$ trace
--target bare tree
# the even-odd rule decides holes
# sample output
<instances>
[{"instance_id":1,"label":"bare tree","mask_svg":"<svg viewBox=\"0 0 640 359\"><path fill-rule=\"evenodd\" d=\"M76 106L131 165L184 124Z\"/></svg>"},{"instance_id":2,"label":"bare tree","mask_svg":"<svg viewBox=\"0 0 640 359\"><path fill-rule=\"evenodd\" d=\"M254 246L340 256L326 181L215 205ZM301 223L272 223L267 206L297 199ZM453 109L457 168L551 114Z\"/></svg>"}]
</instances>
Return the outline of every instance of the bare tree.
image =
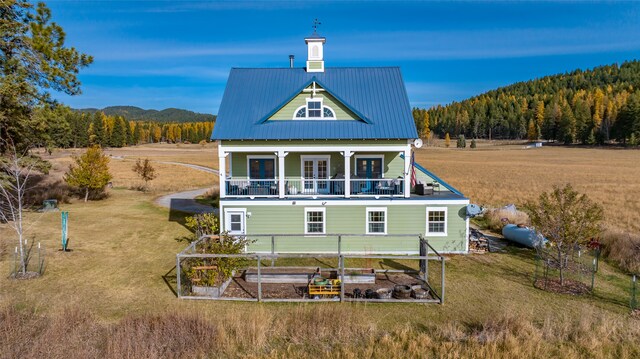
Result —
<instances>
[{"instance_id":1,"label":"bare tree","mask_svg":"<svg viewBox=\"0 0 640 359\"><path fill-rule=\"evenodd\" d=\"M147 158L143 160L138 159L132 169L144 182L144 191L148 190L148 182L156 178L157 176L155 169L152 165L150 160Z\"/></svg>"},{"instance_id":2,"label":"bare tree","mask_svg":"<svg viewBox=\"0 0 640 359\"><path fill-rule=\"evenodd\" d=\"M0 158L0 221L5 222L17 234L20 259L20 269L22 274L26 274L28 261L26 247L24 211L26 203L25 196L30 188L28 184L31 176L38 171L38 162L27 155L28 150L20 154L13 143L9 143L6 148L8 149L4 157Z\"/></svg>"}]
</instances>

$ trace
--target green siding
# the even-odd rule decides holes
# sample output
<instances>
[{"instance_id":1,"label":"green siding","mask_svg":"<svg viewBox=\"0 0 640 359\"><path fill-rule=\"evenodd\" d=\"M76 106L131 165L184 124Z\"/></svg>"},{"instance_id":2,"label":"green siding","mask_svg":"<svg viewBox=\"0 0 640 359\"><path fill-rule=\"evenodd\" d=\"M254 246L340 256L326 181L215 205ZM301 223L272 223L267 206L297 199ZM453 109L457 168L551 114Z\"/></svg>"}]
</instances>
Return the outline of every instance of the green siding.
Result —
<instances>
[{"instance_id":1,"label":"green siding","mask_svg":"<svg viewBox=\"0 0 640 359\"><path fill-rule=\"evenodd\" d=\"M315 98L323 98L323 104L333 109L336 120L359 120L358 116L357 116L345 106L332 96L325 92L318 92ZM297 109L301 106L306 105L306 99L310 97L311 93L301 93L280 109L275 114L268 119L271 120L292 120Z\"/></svg>"},{"instance_id":2,"label":"green siding","mask_svg":"<svg viewBox=\"0 0 640 359\"><path fill-rule=\"evenodd\" d=\"M308 64L308 68L311 70L318 70L322 69L322 62L320 61L309 61Z\"/></svg>"},{"instance_id":3,"label":"green siding","mask_svg":"<svg viewBox=\"0 0 640 359\"><path fill-rule=\"evenodd\" d=\"M418 252L418 239L411 237L393 237L394 234L413 234L424 233L426 229L426 204L415 205L410 203L406 205L387 205L387 233L392 237L384 237L372 235L364 237L342 237L342 248L343 252ZM322 207L321 202L313 206L290 205L270 206L239 206L223 202L224 210L235 208L245 208L252 215L246 219L249 238L253 234L304 234L304 219L305 207ZM355 204L346 206L324 206L326 215L326 234L364 234L366 230L366 207L386 207L384 206L368 206ZM466 232L465 205L429 205L429 207L447 207L447 237L426 237L436 250L444 252L460 252L466 249ZM276 237L276 251L289 252L337 252L337 238L330 236L297 236L295 237ZM271 251L271 238L254 237L257 241L250 246L250 251Z\"/></svg>"},{"instance_id":4,"label":"green siding","mask_svg":"<svg viewBox=\"0 0 640 359\"><path fill-rule=\"evenodd\" d=\"M336 152L326 153L312 153L290 152L285 158L285 177L290 178L297 178L301 177L301 156L330 156L330 170L329 174L331 178L337 174L344 174L344 158L341 154ZM403 175L404 167L404 160L400 157L398 152L381 152L374 155L384 154L384 166L383 170L385 178L396 178ZM264 153L237 153L230 153L232 174L234 178L240 178L247 177L247 157L253 155L260 156L264 156ZM366 156L368 153L360 153L356 152L351 158L351 173L355 174L355 161L356 155ZM276 156L276 168L278 165L278 160Z\"/></svg>"}]
</instances>

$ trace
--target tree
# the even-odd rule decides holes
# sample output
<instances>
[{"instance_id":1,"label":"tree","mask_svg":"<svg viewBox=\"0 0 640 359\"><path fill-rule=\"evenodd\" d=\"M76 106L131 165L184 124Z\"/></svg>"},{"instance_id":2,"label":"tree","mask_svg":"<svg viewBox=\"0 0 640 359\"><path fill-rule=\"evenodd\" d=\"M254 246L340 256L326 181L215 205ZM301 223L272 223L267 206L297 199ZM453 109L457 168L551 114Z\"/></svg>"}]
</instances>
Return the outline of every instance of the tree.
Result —
<instances>
[{"instance_id":1,"label":"tree","mask_svg":"<svg viewBox=\"0 0 640 359\"><path fill-rule=\"evenodd\" d=\"M462 135L459 135L457 140L456 147L459 148L466 148L466 141L465 136L461 134Z\"/></svg>"},{"instance_id":2,"label":"tree","mask_svg":"<svg viewBox=\"0 0 640 359\"><path fill-rule=\"evenodd\" d=\"M529 141L534 141L538 140L538 132L534 120L530 120L529 123L527 133L527 137Z\"/></svg>"},{"instance_id":3,"label":"tree","mask_svg":"<svg viewBox=\"0 0 640 359\"><path fill-rule=\"evenodd\" d=\"M78 157L74 157L74 164L70 165L64 177L65 181L71 186L77 187L85 191L84 201L87 202L90 191L104 191L104 189L112 177L108 170L109 158L105 155L99 146L94 146L87 149L85 153Z\"/></svg>"},{"instance_id":4,"label":"tree","mask_svg":"<svg viewBox=\"0 0 640 359\"><path fill-rule=\"evenodd\" d=\"M127 135L125 127L128 127L124 121L121 117L116 117L114 120L114 125L112 133L109 142L112 147L122 147L126 145L127 139L126 140Z\"/></svg>"},{"instance_id":5,"label":"tree","mask_svg":"<svg viewBox=\"0 0 640 359\"><path fill-rule=\"evenodd\" d=\"M70 95L80 94L80 83L77 77L78 70L92 63L92 57L65 46L65 34L62 28L51 20L51 12L44 3L38 3L36 7L24 0L4 0L0 10L0 141L0 154L4 154L7 150L6 144L8 139L21 151L29 147L29 144L41 142L35 137L39 133L34 128L32 112L37 105L53 104L49 91L61 92Z\"/></svg>"},{"instance_id":6,"label":"tree","mask_svg":"<svg viewBox=\"0 0 640 359\"><path fill-rule=\"evenodd\" d=\"M428 139L430 135L431 130L430 132L429 114L426 110L425 112L424 110L422 118L423 126L421 137L421 138Z\"/></svg>"},{"instance_id":7,"label":"tree","mask_svg":"<svg viewBox=\"0 0 640 359\"><path fill-rule=\"evenodd\" d=\"M567 266L568 260L573 252L580 245L587 244L591 238L595 237L601 232L600 223L603 218L603 208L598 204L593 202L584 194L580 194L568 183L564 188L554 187L552 192L541 194L537 202L531 201L525 204L524 210L529 214L532 224L548 241L550 259L558 265L560 278L560 284L564 286L564 270Z\"/></svg>"},{"instance_id":8,"label":"tree","mask_svg":"<svg viewBox=\"0 0 640 359\"><path fill-rule=\"evenodd\" d=\"M141 159L137 159L136 163L133 168L133 171L145 182L144 189L148 189L148 182L156 178L157 176L155 169L151 164L151 161L147 158L141 161Z\"/></svg>"},{"instance_id":9,"label":"tree","mask_svg":"<svg viewBox=\"0 0 640 359\"><path fill-rule=\"evenodd\" d=\"M25 221L23 213L27 204L25 199L26 195L29 190L30 176L36 172L47 172L48 168L41 167L42 162L37 159L27 155L27 150L21 154L11 142L5 145L7 157L0 158L0 222L6 222L11 229L17 234L18 241L20 268L21 274L25 275L27 270L27 253L25 233Z\"/></svg>"},{"instance_id":10,"label":"tree","mask_svg":"<svg viewBox=\"0 0 640 359\"><path fill-rule=\"evenodd\" d=\"M451 143L450 137L448 131L445 135L445 147L450 147L450 141Z\"/></svg>"}]
</instances>

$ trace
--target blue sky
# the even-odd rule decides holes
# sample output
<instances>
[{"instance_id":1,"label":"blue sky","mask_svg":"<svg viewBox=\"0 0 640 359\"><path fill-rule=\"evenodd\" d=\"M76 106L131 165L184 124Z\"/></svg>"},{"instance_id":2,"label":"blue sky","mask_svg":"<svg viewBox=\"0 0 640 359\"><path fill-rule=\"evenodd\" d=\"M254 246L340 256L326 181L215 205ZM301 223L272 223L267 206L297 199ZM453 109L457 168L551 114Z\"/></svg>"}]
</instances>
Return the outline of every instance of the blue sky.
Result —
<instances>
[{"instance_id":1,"label":"blue sky","mask_svg":"<svg viewBox=\"0 0 640 359\"><path fill-rule=\"evenodd\" d=\"M68 44L95 57L95 63L80 73L84 94L74 97L55 95L59 100L75 108L127 105L159 109L174 107L206 113L217 113L230 67L287 67L289 54L296 55L296 66L302 66L306 58L306 47L303 38L312 33L312 19L319 18L322 23L319 32L326 37L325 66L401 66L412 106L426 107L460 100L500 86L541 76L640 58L640 2L359 2L295 2L257 1L251 2L135 1L55 1L46 1L53 13L53 19L65 28Z\"/></svg>"}]
</instances>

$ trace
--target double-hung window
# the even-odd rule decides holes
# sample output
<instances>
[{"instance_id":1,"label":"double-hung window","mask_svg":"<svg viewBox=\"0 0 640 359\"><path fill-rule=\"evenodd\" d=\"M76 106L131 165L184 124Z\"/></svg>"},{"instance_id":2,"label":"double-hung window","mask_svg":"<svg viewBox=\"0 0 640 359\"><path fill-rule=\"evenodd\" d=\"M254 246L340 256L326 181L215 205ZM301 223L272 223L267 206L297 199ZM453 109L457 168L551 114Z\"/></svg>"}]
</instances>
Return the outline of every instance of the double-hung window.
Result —
<instances>
[{"instance_id":1,"label":"double-hung window","mask_svg":"<svg viewBox=\"0 0 640 359\"><path fill-rule=\"evenodd\" d=\"M366 208L366 234L387 234L387 208Z\"/></svg>"},{"instance_id":2,"label":"double-hung window","mask_svg":"<svg viewBox=\"0 0 640 359\"><path fill-rule=\"evenodd\" d=\"M325 208L305 208L305 234L314 235L320 235L326 233L326 215Z\"/></svg>"},{"instance_id":3,"label":"double-hung window","mask_svg":"<svg viewBox=\"0 0 640 359\"><path fill-rule=\"evenodd\" d=\"M427 218L426 236L447 236L447 207L428 207L426 214Z\"/></svg>"},{"instance_id":4,"label":"double-hung window","mask_svg":"<svg viewBox=\"0 0 640 359\"><path fill-rule=\"evenodd\" d=\"M322 105L321 101L308 101L307 103L307 107L308 117L311 118L321 118L322 116Z\"/></svg>"}]
</instances>

